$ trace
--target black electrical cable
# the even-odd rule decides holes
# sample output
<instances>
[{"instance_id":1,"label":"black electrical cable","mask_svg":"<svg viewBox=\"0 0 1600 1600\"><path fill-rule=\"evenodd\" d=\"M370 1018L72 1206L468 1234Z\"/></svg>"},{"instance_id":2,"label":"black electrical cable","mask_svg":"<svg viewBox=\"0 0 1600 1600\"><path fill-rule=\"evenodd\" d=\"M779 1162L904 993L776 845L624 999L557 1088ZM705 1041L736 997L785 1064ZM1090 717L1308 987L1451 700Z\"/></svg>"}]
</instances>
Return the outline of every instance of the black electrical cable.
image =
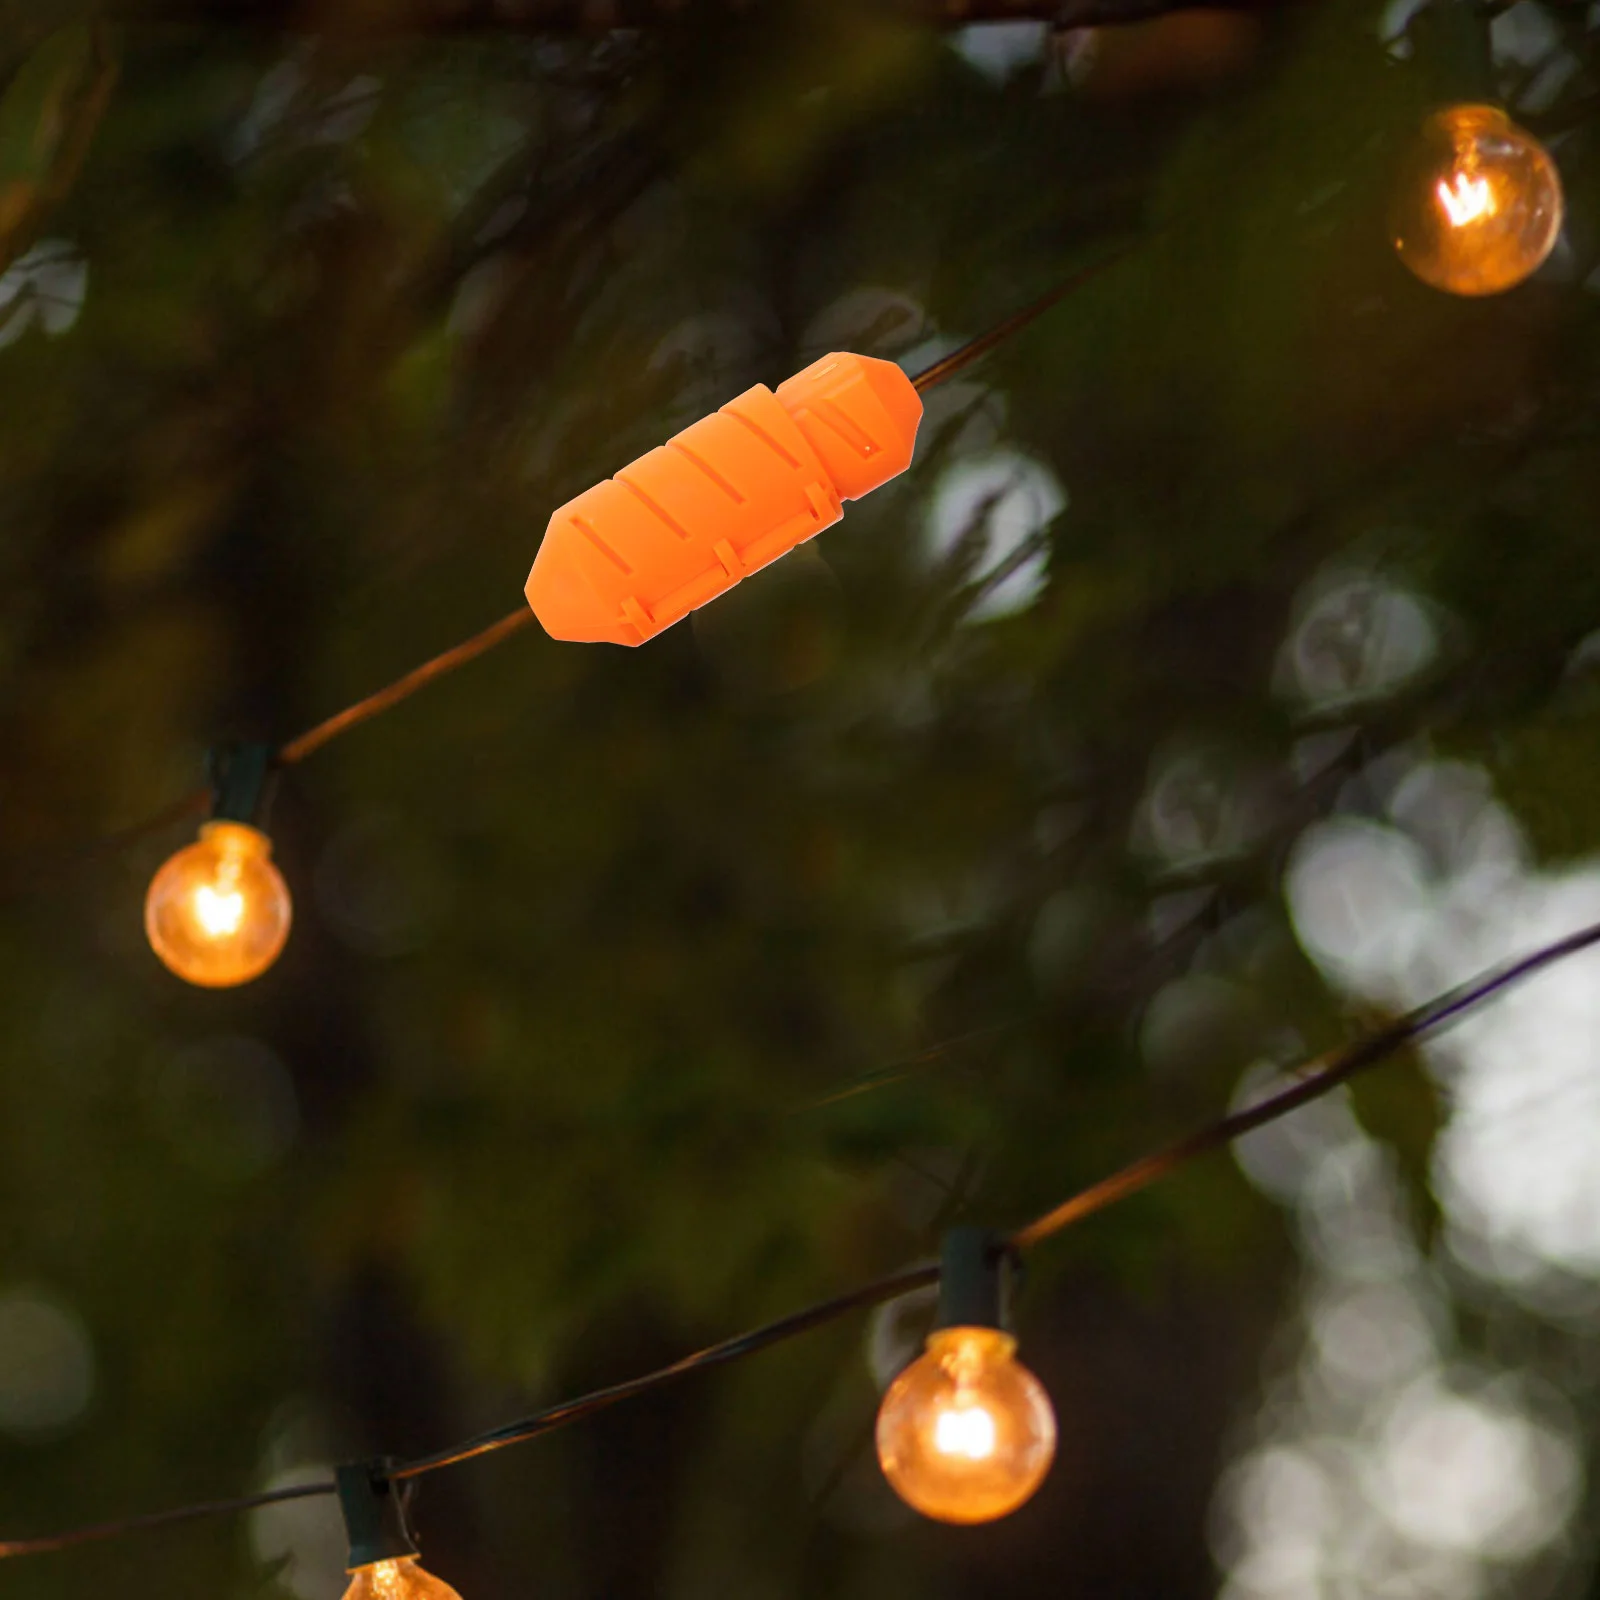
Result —
<instances>
[{"instance_id":1,"label":"black electrical cable","mask_svg":"<svg viewBox=\"0 0 1600 1600\"><path fill-rule=\"evenodd\" d=\"M1478 977L1417 1008L1326 1060L1328 1065L1310 1067L1286 1090L1237 1112L1135 1162L1070 1199L1013 1234L1010 1243L1022 1250L1143 1188L1199 1156L1211 1152L1333 1090L1358 1073L1385 1060L1402 1047L1454 1021L1479 1004L1556 963L1600 943L1600 924L1594 924Z\"/></svg>"},{"instance_id":2,"label":"black electrical cable","mask_svg":"<svg viewBox=\"0 0 1600 1600\"><path fill-rule=\"evenodd\" d=\"M739 1336L701 1350L653 1372L554 1406L479 1436L453 1448L395 1466L386 1473L392 1480L413 1478L533 1438L701 1370L723 1365L835 1320L855 1310L872 1307L939 1280L939 1267L935 1262L903 1270Z\"/></svg>"},{"instance_id":3,"label":"black electrical cable","mask_svg":"<svg viewBox=\"0 0 1600 1600\"><path fill-rule=\"evenodd\" d=\"M337 1488L331 1480L311 1482L229 1499L198 1503L166 1511L144 1514L86 1526L55 1535L20 1540L0 1541L0 1559L53 1552L201 1519L236 1514L278 1503L334 1494Z\"/></svg>"},{"instance_id":4,"label":"black electrical cable","mask_svg":"<svg viewBox=\"0 0 1600 1600\"><path fill-rule=\"evenodd\" d=\"M1600 944L1600 923L1593 924L1496 968L1428 1002L1305 1070L1288 1089L1217 1121L1102 1180L1011 1234L1010 1244L1023 1250L1157 1181L1183 1165L1326 1094L1425 1035L1453 1023L1479 1005L1561 961ZM730 1363L849 1314L938 1282L939 1265L928 1263L908 1268L690 1355L664 1368L556 1405L436 1453L385 1468L387 1478L412 1479L533 1438L699 1371ZM238 1513L279 1502L336 1493L334 1483L321 1481L228 1500L210 1502L95 1525L40 1538L0 1542L0 1558L43 1553L203 1518Z\"/></svg>"},{"instance_id":5,"label":"black electrical cable","mask_svg":"<svg viewBox=\"0 0 1600 1600\"><path fill-rule=\"evenodd\" d=\"M1083 267L1022 309L933 363L912 378L913 387L920 393L949 380L1052 309L1071 293L1095 280L1130 256L1145 240L1134 240L1107 256Z\"/></svg>"},{"instance_id":6,"label":"black electrical cable","mask_svg":"<svg viewBox=\"0 0 1600 1600\"><path fill-rule=\"evenodd\" d=\"M531 610L524 605L278 747L273 756L276 767L298 764L340 736L400 704L421 689L528 629L535 619ZM1029 305L935 361L911 379L919 394L948 380L1049 311L1072 292L1129 256L1137 245L1132 243L1071 275ZM121 850L188 817L204 812L210 793L202 787L150 817L59 856L11 887L10 894L26 894L89 861Z\"/></svg>"}]
</instances>

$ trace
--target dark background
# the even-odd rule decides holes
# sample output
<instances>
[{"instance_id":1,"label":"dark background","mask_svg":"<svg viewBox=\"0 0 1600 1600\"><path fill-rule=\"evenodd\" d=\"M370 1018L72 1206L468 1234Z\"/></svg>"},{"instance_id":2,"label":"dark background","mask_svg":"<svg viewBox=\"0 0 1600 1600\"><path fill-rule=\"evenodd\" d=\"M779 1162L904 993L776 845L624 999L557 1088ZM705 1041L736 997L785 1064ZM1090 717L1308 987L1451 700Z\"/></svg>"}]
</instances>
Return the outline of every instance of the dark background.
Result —
<instances>
[{"instance_id":1,"label":"dark background","mask_svg":"<svg viewBox=\"0 0 1600 1600\"><path fill-rule=\"evenodd\" d=\"M1233 1099L1246 1072L1290 1065L1501 955L1600 915L1596 662L1600 392L1600 43L1585 7L1524 0L1494 22L1500 88L1558 155L1570 207L1564 241L1536 280L1494 301L1452 301L1409 279L1387 245L1387 187L1427 101L1402 11L1330 0L1124 21L1128 6L944 8L820 0L722 5L10 4L0 7L0 710L0 1533L10 1536L257 1487L370 1451L418 1452L925 1256L948 1220L1019 1221ZM1595 1530L1583 1484L1599 1369L1591 970L1577 965L1488 1030L1400 1064L1244 1160L1217 1157L1036 1252L1020 1314L1024 1355L1053 1392L1062 1446L1046 1489L1011 1521L969 1532L917 1524L884 1490L866 1447L878 1385L915 1346L918 1313L840 1326L426 1485L417 1513L428 1563L470 1599L1447 1596L1586 1592ZM191 789L213 739L283 739L514 607L551 508L739 391L842 347L922 365L1076 271L1128 249L1051 314L930 399L915 466L817 541L640 651L554 644L532 630L285 776L270 821L297 920L282 963L237 993L185 989L142 942L142 890L186 825L118 852L76 853ZM337 1596L342 1549L329 1503L15 1564L0 1579L18 1597Z\"/></svg>"}]
</instances>

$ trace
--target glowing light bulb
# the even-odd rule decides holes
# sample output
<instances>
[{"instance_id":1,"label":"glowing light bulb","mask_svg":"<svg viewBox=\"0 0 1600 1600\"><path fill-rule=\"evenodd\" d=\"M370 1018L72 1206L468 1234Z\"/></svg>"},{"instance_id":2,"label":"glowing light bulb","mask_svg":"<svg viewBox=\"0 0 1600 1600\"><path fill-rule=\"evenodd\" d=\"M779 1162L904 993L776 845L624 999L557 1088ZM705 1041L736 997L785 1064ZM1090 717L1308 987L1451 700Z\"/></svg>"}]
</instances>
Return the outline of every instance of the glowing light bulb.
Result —
<instances>
[{"instance_id":1,"label":"glowing light bulb","mask_svg":"<svg viewBox=\"0 0 1600 1600\"><path fill-rule=\"evenodd\" d=\"M145 926L152 948L170 970L192 984L207 987L229 987L251 981L270 967L281 952L290 931L292 904L287 886L271 860L271 842L261 831L239 822L215 821L203 825L198 841L174 854L155 875L146 897Z\"/></svg>"},{"instance_id":2,"label":"glowing light bulb","mask_svg":"<svg viewBox=\"0 0 1600 1600\"><path fill-rule=\"evenodd\" d=\"M1510 289L1531 275L1547 259L1559 235L1565 210L1558 170L1542 145L1494 106L1458 105L1434 114L1426 122L1397 189L1392 218L1394 242L1402 261L1421 280L1441 290L1464 296L1490 295Z\"/></svg>"},{"instance_id":3,"label":"glowing light bulb","mask_svg":"<svg viewBox=\"0 0 1600 1600\"><path fill-rule=\"evenodd\" d=\"M972 1326L940 1329L929 1336L926 1352L897 1376L885 1395L878 1414L876 1437L879 1459L886 1476L900 1497L923 1515L949 1523L968 1524L990 1521L1013 1512L1035 1492L1048 1470L1055 1452L1056 1424L1050 1401L1038 1379L1014 1358L1016 1340L998 1329Z\"/></svg>"},{"instance_id":4,"label":"glowing light bulb","mask_svg":"<svg viewBox=\"0 0 1600 1600\"><path fill-rule=\"evenodd\" d=\"M420 1566L415 1555L384 1560L352 1569L350 1582L343 1600L462 1600L455 1589Z\"/></svg>"}]
</instances>

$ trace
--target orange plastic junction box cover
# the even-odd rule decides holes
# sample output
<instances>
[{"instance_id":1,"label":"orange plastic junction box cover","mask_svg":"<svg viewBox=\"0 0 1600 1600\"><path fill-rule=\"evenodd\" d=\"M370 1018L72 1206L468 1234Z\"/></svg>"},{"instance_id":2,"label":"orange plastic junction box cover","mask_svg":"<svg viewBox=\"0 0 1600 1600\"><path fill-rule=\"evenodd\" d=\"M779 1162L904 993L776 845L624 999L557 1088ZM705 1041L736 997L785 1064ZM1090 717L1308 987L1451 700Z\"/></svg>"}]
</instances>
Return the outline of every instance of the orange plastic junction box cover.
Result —
<instances>
[{"instance_id":1,"label":"orange plastic junction box cover","mask_svg":"<svg viewBox=\"0 0 1600 1600\"><path fill-rule=\"evenodd\" d=\"M528 602L545 630L556 639L637 646L840 519L843 500L859 498L910 466L923 404L910 379L892 362L846 353L829 354L773 390L759 384L554 512L526 585Z\"/></svg>"}]
</instances>

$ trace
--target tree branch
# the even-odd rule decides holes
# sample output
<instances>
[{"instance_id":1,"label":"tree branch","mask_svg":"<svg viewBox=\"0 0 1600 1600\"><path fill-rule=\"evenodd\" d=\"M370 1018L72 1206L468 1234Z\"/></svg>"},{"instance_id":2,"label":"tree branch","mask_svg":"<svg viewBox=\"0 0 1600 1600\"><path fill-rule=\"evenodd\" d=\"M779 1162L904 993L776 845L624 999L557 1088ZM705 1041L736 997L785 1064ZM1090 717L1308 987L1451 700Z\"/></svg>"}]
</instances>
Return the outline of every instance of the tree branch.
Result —
<instances>
[{"instance_id":1,"label":"tree branch","mask_svg":"<svg viewBox=\"0 0 1600 1600\"><path fill-rule=\"evenodd\" d=\"M90 35L82 82L74 69L53 86L40 111L38 141L51 151L45 165L36 175L20 176L0 188L0 272L9 266L36 242L50 214L69 196L109 105L118 75L118 64L109 47L103 27L96 27Z\"/></svg>"},{"instance_id":2,"label":"tree branch","mask_svg":"<svg viewBox=\"0 0 1600 1600\"><path fill-rule=\"evenodd\" d=\"M648 28L680 21L692 12L735 16L749 12L765 0L555 0L373 0L353 5L347 0L111 0L107 10L124 22L232 25L323 33L357 34L600 33L616 28ZM1285 0L859 0L880 14L942 28L1006 21L1038 21L1059 29L1127 24L1178 11L1201 9L1267 10Z\"/></svg>"}]
</instances>

